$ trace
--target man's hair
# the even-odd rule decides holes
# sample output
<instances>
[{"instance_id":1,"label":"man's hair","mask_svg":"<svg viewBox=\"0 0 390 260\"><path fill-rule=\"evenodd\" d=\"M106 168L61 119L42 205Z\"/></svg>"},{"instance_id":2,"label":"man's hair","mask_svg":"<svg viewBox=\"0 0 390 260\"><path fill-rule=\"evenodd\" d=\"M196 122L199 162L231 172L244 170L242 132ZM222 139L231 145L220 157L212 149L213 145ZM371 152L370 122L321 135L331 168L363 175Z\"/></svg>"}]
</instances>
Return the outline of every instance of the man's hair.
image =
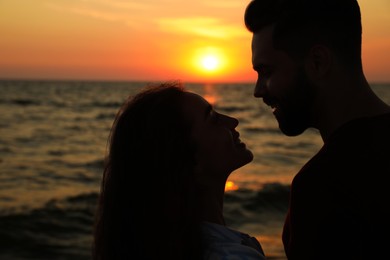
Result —
<instances>
[{"instance_id":1,"label":"man's hair","mask_svg":"<svg viewBox=\"0 0 390 260\"><path fill-rule=\"evenodd\" d=\"M322 44L328 46L344 64L356 68L361 68L361 37L362 31L360 10L357 0L252 0L245 11L245 24L248 30L255 33L270 25L274 25L273 44L275 49L282 50L289 54L293 58L301 59L309 51L311 47L317 44Z\"/></svg>"}]
</instances>

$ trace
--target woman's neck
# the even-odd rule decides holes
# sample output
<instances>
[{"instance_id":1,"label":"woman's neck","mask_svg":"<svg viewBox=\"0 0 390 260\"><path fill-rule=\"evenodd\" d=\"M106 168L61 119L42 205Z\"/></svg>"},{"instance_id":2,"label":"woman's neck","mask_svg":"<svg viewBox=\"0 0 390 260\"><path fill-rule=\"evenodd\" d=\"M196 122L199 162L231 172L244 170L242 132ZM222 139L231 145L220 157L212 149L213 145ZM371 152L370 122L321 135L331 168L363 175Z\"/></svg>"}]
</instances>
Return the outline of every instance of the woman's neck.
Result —
<instances>
[{"instance_id":1,"label":"woman's neck","mask_svg":"<svg viewBox=\"0 0 390 260\"><path fill-rule=\"evenodd\" d=\"M204 221L222 225L225 225L225 221L223 215L223 207L224 197L225 183L216 187L215 185L211 186L204 187L199 190L198 199L198 205L200 221Z\"/></svg>"}]
</instances>

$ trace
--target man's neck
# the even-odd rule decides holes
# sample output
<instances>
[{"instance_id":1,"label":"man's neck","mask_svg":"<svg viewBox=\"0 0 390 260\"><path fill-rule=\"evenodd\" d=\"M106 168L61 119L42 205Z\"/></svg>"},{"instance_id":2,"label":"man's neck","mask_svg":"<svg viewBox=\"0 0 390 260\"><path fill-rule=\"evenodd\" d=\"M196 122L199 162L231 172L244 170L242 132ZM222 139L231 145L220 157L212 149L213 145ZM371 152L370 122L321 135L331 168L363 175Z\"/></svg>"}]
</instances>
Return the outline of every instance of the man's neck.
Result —
<instances>
[{"instance_id":1,"label":"man's neck","mask_svg":"<svg viewBox=\"0 0 390 260\"><path fill-rule=\"evenodd\" d=\"M340 88L334 87L334 90L340 89L341 90L346 90L332 93L332 98L328 100L328 104L322 104L323 108L318 110L323 111L318 115L317 115L320 120L318 120L318 125L316 126L319 130L323 141L326 142L329 138L339 127L352 120L365 117L370 117L388 113L390 113L390 106L385 103L374 93L365 79L358 81L349 81L339 82L339 84L350 84L346 86L340 86ZM334 102L329 103L329 100L333 100Z\"/></svg>"}]
</instances>

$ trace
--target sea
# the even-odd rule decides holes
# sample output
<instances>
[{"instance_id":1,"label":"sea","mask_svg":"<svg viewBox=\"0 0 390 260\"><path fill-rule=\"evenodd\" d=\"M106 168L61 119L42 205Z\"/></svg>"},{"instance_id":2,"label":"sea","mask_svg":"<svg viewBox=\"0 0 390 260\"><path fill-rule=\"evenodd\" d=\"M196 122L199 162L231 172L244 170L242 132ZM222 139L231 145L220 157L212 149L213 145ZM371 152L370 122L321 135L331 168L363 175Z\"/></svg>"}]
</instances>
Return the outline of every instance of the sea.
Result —
<instances>
[{"instance_id":1,"label":"sea","mask_svg":"<svg viewBox=\"0 0 390 260\"><path fill-rule=\"evenodd\" d=\"M0 259L10 260L23 259L63 259L82 260L91 259L92 230L110 129L116 113L126 98L153 82L47 81L34 81L0 80ZM225 194L224 215L228 226L256 237L261 243L268 259L286 260L281 240L283 224L287 209L290 184L295 174L322 147L322 139L316 130L310 129L298 137L287 137L281 133L269 107L263 104L262 100L253 97L254 84L184 84L187 90L201 95L213 105L217 111L237 118L240 123L237 128L241 135L241 139L254 154L253 162L233 172L229 178ZM372 84L373 90L390 105L390 84ZM161 234L154 234L157 244ZM130 188L140 184L128 183Z\"/></svg>"}]
</instances>

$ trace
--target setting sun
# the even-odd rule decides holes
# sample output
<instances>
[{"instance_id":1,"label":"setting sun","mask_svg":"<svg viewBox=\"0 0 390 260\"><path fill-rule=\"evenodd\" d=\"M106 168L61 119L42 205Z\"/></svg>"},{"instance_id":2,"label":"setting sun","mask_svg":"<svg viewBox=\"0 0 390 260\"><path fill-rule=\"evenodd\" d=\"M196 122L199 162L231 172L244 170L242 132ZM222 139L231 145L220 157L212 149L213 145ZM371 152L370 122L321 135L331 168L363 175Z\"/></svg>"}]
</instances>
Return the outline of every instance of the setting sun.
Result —
<instances>
[{"instance_id":1,"label":"setting sun","mask_svg":"<svg viewBox=\"0 0 390 260\"><path fill-rule=\"evenodd\" d=\"M202 59L202 64L203 68L209 71L213 71L214 70L218 67L219 63L218 58L214 56L210 55L206 56Z\"/></svg>"},{"instance_id":2,"label":"setting sun","mask_svg":"<svg viewBox=\"0 0 390 260\"><path fill-rule=\"evenodd\" d=\"M218 47L203 47L199 48L196 48L193 54L193 65L195 70L198 71L199 75L203 75L214 76L220 75L226 73L227 67L227 62L226 55L223 49Z\"/></svg>"}]
</instances>

